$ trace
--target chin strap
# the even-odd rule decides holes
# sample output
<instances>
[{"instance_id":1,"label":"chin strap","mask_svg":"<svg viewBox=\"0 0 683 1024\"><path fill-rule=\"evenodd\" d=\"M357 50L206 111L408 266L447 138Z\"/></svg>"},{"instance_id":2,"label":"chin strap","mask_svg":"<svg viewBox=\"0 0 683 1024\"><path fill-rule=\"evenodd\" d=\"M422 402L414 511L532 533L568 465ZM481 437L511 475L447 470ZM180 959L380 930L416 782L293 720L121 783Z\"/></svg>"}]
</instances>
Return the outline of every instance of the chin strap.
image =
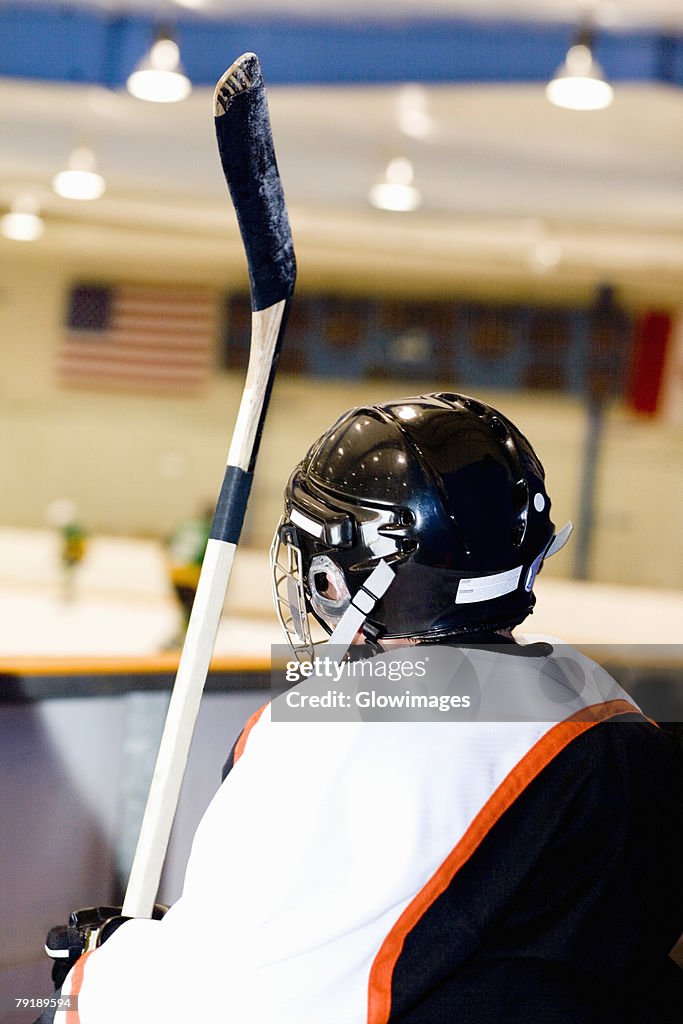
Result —
<instances>
[{"instance_id":1,"label":"chin strap","mask_svg":"<svg viewBox=\"0 0 683 1024\"><path fill-rule=\"evenodd\" d=\"M395 572L386 561L381 560L365 582L353 597L349 606L338 623L325 646L335 648L335 653L340 658L345 654L359 630L363 627L366 619L377 603L386 592L395 577Z\"/></svg>"},{"instance_id":2,"label":"chin strap","mask_svg":"<svg viewBox=\"0 0 683 1024\"><path fill-rule=\"evenodd\" d=\"M573 524L570 519L553 537L545 553L545 558L550 557L563 548L567 542L573 530Z\"/></svg>"}]
</instances>

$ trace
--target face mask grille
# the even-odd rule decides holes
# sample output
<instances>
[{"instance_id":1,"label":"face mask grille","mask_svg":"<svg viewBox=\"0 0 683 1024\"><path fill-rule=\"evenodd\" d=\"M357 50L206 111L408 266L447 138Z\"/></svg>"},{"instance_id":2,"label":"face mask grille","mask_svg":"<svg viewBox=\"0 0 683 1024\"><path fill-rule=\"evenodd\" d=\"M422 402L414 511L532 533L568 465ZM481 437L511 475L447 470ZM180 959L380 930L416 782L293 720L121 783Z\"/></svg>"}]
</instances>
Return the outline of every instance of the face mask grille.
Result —
<instances>
[{"instance_id":1,"label":"face mask grille","mask_svg":"<svg viewBox=\"0 0 683 1024\"><path fill-rule=\"evenodd\" d=\"M311 661L314 655L314 643L311 635L305 598L301 552L295 541L295 533L282 516L275 533L270 552L270 562L273 598L277 616L294 656L300 661Z\"/></svg>"}]
</instances>

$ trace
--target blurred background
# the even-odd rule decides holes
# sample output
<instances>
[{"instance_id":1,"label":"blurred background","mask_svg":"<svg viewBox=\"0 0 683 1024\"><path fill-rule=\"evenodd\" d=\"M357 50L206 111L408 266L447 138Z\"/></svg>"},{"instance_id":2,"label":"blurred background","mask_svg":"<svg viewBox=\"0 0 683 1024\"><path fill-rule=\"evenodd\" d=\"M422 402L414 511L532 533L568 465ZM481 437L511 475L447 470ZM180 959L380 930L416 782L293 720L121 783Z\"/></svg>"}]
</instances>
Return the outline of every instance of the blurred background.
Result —
<instances>
[{"instance_id":1,"label":"blurred background","mask_svg":"<svg viewBox=\"0 0 683 1024\"><path fill-rule=\"evenodd\" d=\"M558 520L575 519L574 544L547 567L547 574L674 589L683 583L681 508L683 204L683 10L677 0L435 0L417 5L371 0L333 13L319 0L10 3L0 0L0 266L0 439L5 485L0 492L0 524L44 528L49 503L67 497L91 534L162 538L215 496L245 369L248 344L248 298L243 253L212 137L211 86L237 53L257 49L265 69L274 134L299 261L299 284L245 533L248 545L263 549L273 532L285 479L312 439L348 405L446 385L497 403L528 432L546 464ZM134 98L125 84L162 34L175 40L189 95L177 103ZM566 87L579 49L599 64L577 70L574 104L603 104L602 109L572 109L549 102L547 85L561 70ZM590 75L600 79L595 100L585 88Z\"/></svg>"},{"instance_id":2,"label":"blurred background","mask_svg":"<svg viewBox=\"0 0 683 1024\"><path fill-rule=\"evenodd\" d=\"M82 863L97 902L103 863L125 877L142 785L120 777L158 718L110 695L168 684L173 658L103 679L103 666L65 664L63 658L155 657L183 633L172 562L195 564L205 512L217 495L246 368L250 310L243 252L216 151L212 117L212 86L228 65L246 49L259 53L266 78L274 137L298 256L298 284L218 650L226 660L260 658L279 634L270 605L267 553L288 474L322 430L351 405L443 388L474 394L499 407L528 434L546 467L556 524L575 521L574 539L543 571L533 628L582 643L680 643L683 601L683 12L680 0L350 0L334 8L320 0L64 0L40 3L0 1L0 652L17 778L24 770L28 740L75 787L73 801L98 836ZM64 693L77 694L92 717L92 690L104 695L80 756L64 741ZM217 748L226 752L256 696L238 693L217 730ZM181 839L175 857L174 894L189 840ZM121 846L122 786L129 830ZM186 806L202 803L198 780ZM82 884L64 902L84 903Z\"/></svg>"},{"instance_id":3,"label":"blurred background","mask_svg":"<svg viewBox=\"0 0 683 1024\"><path fill-rule=\"evenodd\" d=\"M89 534L161 539L215 496L244 374L248 342L248 298L243 253L212 137L211 86L233 58L249 47L258 51L264 66L279 164L289 203L299 265L299 283L246 528L246 544L262 550L273 532L285 479L312 439L343 409L359 402L447 386L497 403L530 434L546 465L558 520L575 520L573 545L546 567L549 576L678 589L683 580L681 510L683 194L683 10L677 0L485 0L433 0L419 5L373 0L332 13L320 0L11 3L0 0L0 283L0 439L5 485L0 492L1 525L42 529L54 499L72 500ZM125 83L160 41L181 61L189 96L177 102L152 102L132 96ZM547 86L559 72L579 92L568 101L602 109L569 109L549 101ZM585 87L591 75L598 79L596 98Z\"/></svg>"}]
</instances>

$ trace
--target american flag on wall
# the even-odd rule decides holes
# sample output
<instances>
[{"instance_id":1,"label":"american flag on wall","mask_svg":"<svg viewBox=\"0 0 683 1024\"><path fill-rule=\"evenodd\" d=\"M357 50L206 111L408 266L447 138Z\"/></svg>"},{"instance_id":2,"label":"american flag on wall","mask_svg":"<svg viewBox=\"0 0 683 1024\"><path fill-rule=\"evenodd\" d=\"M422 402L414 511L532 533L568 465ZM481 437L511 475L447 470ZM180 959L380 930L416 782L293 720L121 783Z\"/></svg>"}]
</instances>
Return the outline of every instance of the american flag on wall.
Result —
<instances>
[{"instance_id":1,"label":"american flag on wall","mask_svg":"<svg viewBox=\"0 0 683 1024\"><path fill-rule=\"evenodd\" d=\"M78 284L70 289L66 322L57 365L60 383L66 386L87 386L114 389L186 394L197 392L206 381L212 361L216 332L217 301L214 292L204 287L136 284L106 285Z\"/></svg>"}]
</instances>

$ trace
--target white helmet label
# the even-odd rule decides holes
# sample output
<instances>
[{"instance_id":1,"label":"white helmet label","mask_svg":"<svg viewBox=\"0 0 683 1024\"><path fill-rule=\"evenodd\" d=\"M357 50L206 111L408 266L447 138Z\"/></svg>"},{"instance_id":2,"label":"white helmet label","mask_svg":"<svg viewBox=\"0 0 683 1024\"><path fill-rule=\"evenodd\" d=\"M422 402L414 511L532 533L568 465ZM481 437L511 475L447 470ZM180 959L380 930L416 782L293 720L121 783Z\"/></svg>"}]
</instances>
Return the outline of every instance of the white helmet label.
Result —
<instances>
[{"instance_id":1,"label":"white helmet label","mask_svg":"<svg viewBox=\"0 0 683 1024\"><path fill-rule=\"evenodd\" d=\"M455 600L455 604L464 604L484 602L512 592L517 588L523 566L521 566L500 573L460 580Z\"/></svg>"},{"instance_id":2,"label":"white helmet label","mask_svg":"<svg viewBox=\"0 0 683 1024\"><path fill-rule=\"evenodd\" d=\"M316 522L295 508L293 508L290 515L290 520L309 534L319 539L323 536L324 529L323 525Z\"/></svg>"}]
</instances>

